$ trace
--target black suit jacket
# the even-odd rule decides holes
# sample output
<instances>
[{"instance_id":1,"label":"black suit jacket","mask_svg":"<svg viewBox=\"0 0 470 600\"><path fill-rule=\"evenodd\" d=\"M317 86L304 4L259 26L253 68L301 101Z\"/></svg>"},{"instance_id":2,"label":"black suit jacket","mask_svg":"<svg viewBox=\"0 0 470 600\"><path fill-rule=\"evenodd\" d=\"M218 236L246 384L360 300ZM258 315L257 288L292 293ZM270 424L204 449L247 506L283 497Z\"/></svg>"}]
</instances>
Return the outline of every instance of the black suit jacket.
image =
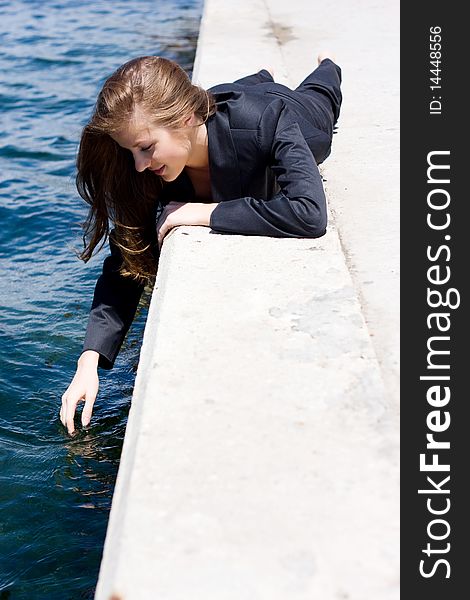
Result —
<instances>
[{"instance_id":1,"label":"black suit jacket","mask_svg":"<svg viewBox=\"0 0 470 600\"><path fill-rule=\"evenodd\" d=\"M325 234L327 219L326 202L321 178L317 165L329 155L333 128L337 113L327 107L331 105L324 92L319 91L317 99L310 89L307 97L273 82L269 72L264 70L230 84L223 84L210 89L216 98L217 112L207 120L212 201L219 203L212 213L210 225L215 232L284 237L317 237ZM123 257L110 236L111 255L105 259L102 273L97 282L82 351L93 349L100 353L99 367L111 369L125 336L133 320L144 286L117 274ZM165 185L161 200L162 205L170 201L196 201L194 189L188 176L183 172L175 181Z\"/></svg>"}]
</instances>

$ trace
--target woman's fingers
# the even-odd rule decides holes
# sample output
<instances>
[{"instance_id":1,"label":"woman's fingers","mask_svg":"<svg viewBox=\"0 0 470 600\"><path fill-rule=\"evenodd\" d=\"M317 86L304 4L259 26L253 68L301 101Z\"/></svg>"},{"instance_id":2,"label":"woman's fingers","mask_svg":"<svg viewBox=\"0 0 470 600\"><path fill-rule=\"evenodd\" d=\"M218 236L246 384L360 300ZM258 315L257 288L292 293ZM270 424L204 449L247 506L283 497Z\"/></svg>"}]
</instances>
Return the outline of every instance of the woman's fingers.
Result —
<instances>
[{"instance_id":1,"label":"woman's fingers","mask_svg":"<svg viewBox=\"0 0 470 600\"><path fill-rule=\"evenodd\" d=\"M165 208L160 217L157 223L157 232L158 242L161 247L163 239L170 228L170 223L169 225L168 217L172 211Z\"/></svg>"},{"instance_id":2,"label":"woman's fingers","mask_svg":"<svg viewBox=\"0 0 470 600\"><path fill-rule=\"evenodd\" d=\"M85 401L85 405L82 412L81 421L82 425L85 426L89 425L92 415L96 394L89 392L91 393L86 393L77 398L72 398L74 397L64 395L62 398L62 405L60 411L60 419L62 423L67 429L69 434L73 433L75 428L74 423L75 414L77 406L80 401Z\"/></svg>"},{"instance_id":3,"label":"woman's fingers","mask_svg":"<svg viewBox=\"0 0 470 600\"><path fill-rule=\"evenodd\" d=\"M60 419L62 424L66 427L67 410L67 406L68 398L67 392L65 392L62 397L62 402L60 412Z\"/></svg>"},{"instance_id":4,"label":"woman's fingers","mask_svg":"<svg viewBox=\"0 0 470 600\"><path fill-rule=\"evenodd\" d=\"M187 203L173 202L169 202L164 208L158 220L156 225L158 242L160 248L166 234L177 224L168 219L171 214L186 204Z\"/></svg>"},{"instance_id":5,"label":"woman's fingers","mask_svg":"<svg viewBox=\"0 0 470 600\"><path fill-rule=\"evenodd\" d=\"M90 393L85 395L85 405L82 412L81 421L84 427L88 426L91 420L96 395L90 394Z\"/></svg>"},{"instance_id":6,"label":"woman's fingers","mask_svg":"<svg viewBox=\"0 0 470 600\"><path fill-rule=\"evenodd\" d=\"M167 229L166 221L167 213L164 211L157 222L156 228L157 230L157 236L159 247L161 247L164 236L166 233L166 227Z\"/></svg>"},{"instance_id":7,"label":"woman's fingers","mask_svg":"<svg viewBox=\"0 0 470 600\"><path fill-rule=\"evenodd\" d=\"M81 397L79 398L69 398L66 402L65 424L70 435L74 432L74 418L77 405L80 400L84 398Z\"/></svg>"},{"instance_id":8,"label":"woman's fingers","mask_svg":"<svg viewBox=\"0 0 470 600\"><path fill-rule=\"evenodd\" d=\"M168 231L169 228L165 217L165 220L157 225L157 235L159 247L161 247L163 240L163 239Z\"/></svg>"}]
</instances>

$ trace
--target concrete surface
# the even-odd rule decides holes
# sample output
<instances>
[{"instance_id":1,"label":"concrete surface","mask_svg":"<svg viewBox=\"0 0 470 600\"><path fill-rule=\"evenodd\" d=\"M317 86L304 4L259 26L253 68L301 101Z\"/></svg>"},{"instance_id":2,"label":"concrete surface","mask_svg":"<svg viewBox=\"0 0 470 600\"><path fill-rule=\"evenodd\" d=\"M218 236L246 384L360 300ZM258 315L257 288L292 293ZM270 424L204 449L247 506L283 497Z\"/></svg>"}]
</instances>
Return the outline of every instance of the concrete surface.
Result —
<instances>
[{"instance_id":1,"label":"concrete surface","mask_svg":"<svg viewBox=\"0 0 470 600\"><path fill-rule=\"evenodd\" d=\"M265 66L273 66L278 81L295 85L308 73L318 49L332 47L343 70L345 103L333 152L323 168L332 217L327 236L314 241L214 235L207 228L181 227L166 239L148 319L105 546L96 598L130 600L394 600L399 597L397 364L398 352L398 229L397 38L390 34L398 20L398 5L382 2L306 2L206 0L193 78L204 85L230 80Z\"/></svg>"},{"instance_id":2,"label":"concrete surface","mask_svg":"<svg viewBox=\"0 0 470 600\"><path fill-rule=\"evenodd\" d=\"M206 0L208 19L202 22L193 78L204 87L236 79L265 66L272 66L275 71L275 80L295 88L314 67L319 51L329 50L343 70L342 88L344 101L332 152L322 168L330 206L378 358L391 402L398 406L399 386L399 126L399 1L347 0L327 1L295 0L288 2L277 0L255 0L248 2Z\"/></svg>"}]
</instances>

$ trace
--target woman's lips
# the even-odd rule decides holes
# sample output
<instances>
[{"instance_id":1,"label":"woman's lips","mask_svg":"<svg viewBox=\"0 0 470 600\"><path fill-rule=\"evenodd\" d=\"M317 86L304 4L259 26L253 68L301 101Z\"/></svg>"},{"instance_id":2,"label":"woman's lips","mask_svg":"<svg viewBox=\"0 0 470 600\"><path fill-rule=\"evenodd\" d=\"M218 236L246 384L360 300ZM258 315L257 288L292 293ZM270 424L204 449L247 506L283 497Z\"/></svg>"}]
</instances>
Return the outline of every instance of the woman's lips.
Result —
<instances>
[{"instance_id":1,"label":"woman's lips","mask_svg":"<svg viewBox=\"0 0 470 600\"><path fill-rule=\"evenodd\" d=\"M163 173L165 169L165 165L164 165L159 169L152 170L152 172L156 174L157 175L161 176Z\"/></svg>"}]
</instances>

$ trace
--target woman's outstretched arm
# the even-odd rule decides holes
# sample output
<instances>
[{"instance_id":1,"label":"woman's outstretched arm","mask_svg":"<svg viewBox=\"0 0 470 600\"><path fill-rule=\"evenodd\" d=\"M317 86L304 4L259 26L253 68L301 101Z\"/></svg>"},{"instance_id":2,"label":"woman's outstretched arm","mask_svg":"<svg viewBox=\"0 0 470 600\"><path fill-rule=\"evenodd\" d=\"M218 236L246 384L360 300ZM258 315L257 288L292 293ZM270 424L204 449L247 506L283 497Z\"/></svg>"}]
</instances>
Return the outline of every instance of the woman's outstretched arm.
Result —
<instances>
[{"instance_id":1,"label":"woman's outstretched arm","mask_svg":"<svg viewBox=\"0 0 470 600\"><path fill-rule=\"evenodd\" d=\"M74 418L77 406L80 401L85 402L81 420L84 427L89 424L99 387L98 368L112 369L126 334L135 316L138 304L145 286L130 278L121 276L118 271L122 261L122 256L111 235L109 239L111 254L104 260L102 273L97 281L82 352L77 363L77 369L72 381L63 396L60 417L61 421L71 435L74 430Z\"/></svg>"}]
</instances>

